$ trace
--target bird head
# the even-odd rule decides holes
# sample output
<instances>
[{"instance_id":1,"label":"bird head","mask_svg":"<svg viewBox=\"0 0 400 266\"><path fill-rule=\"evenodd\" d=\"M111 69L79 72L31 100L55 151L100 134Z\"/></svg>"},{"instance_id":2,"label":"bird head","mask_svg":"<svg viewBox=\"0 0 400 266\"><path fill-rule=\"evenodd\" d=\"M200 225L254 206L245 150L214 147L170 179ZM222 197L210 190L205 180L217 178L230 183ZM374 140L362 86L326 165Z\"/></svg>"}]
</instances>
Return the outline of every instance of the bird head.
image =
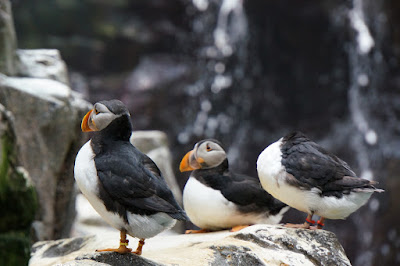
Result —
<instances>
[{"instance_id":1,"label":"bird head","mask_svg":"<svg viewBox=\"0 0 400 266\"><path fill-rule=\"evenodd\" d=\"M227 158L226 153L222 147L220 143L215 140L206 139L195 144L194 149L188 152L183 158L180 164L180 172L190 171L198 169L206 169L213 168L219 165Z\"/></svg>"},{"instance_id":2,"label":"bird head","mask_svg":"<svg viewBox=\"0 0 400 266\"><path fill-rule=\"evenodd\" d=\"M129 112L125 105L121 101L117 100L110 100L108 101L102 101L95 103L94 108L87 113L84 117L82 121L81 127L83 132L100 131L107 127L111 122L120 117L124 115L130 116Z\"/></svg>"}]
</instances>

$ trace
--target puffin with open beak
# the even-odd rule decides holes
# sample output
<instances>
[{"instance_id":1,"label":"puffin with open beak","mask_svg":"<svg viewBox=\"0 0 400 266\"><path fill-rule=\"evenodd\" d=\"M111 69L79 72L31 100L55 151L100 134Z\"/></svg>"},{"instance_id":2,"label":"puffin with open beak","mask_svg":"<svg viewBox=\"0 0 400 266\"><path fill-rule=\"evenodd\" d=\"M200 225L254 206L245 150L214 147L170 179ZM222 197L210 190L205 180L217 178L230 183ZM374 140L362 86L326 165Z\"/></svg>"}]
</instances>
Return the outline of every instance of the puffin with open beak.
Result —
<instances>
[{"instance_id":1,"label":"puffin with open beak","mask_svg":"<svg viewBox=\"0 0 400 266\"><path fill-rule=\"evenodd\" d=\"M194 149L190 151L185 155L180 164L180 172L192 171L183 191L183 199L184 207L190 219L201 230L187 230L186 233L200 233L231 228L231 231L237 231L250 225L262 223L271 224L279 223L283 215L289 208L287 205L274 198L269 194L263 190L257 178L239 174L230 171L226 153L218 141L210 139L206 139L195 144Z\"/></svg>"},{"instance_id":2,"label":"puffin with open beak","mask_svg":"<svg viewBox=\"0 0 400 266\"><path fill-rule=\"evenodd\" d=\"M259 156L257 163L257 168L260 181L264 189L279 200L298 210L308 214L304 224L286 224L287 227L313 229L321 229L324 225L324 219L344 219L366 203L374 192L384 192L374 187L376 182L360 178L351 170L347 163L327 151L300 132L293 132L268 146ZM320 216L316 226L312 218L314 214Z\"/></svg>"},{"instance_id":3,"label":"puffin with open beak","mask_svg":"<svg viewBox=\"0 0 400 266\"><path fill-rule=\"evenodd\" d=\"M94 132L92 139L82 146L76 157L74 172L75 179L80 189L94 208L108 224L120 231L120 244L118 248L105 249L96 251L112 251L120 253L134 253L140 255L146 238L150 238L172 227L177 220L188 220L186 214L176 201L161 174L160 170L152 160L133 146L129 141L132 133L132 126L129 111L121 101L116 100L102 101L95 104L93 109L87 113L83 119L81 127L84 132ZM127 234L140 239L137 249L133 252L128 246Z\"/></svg>"}]
</instances>

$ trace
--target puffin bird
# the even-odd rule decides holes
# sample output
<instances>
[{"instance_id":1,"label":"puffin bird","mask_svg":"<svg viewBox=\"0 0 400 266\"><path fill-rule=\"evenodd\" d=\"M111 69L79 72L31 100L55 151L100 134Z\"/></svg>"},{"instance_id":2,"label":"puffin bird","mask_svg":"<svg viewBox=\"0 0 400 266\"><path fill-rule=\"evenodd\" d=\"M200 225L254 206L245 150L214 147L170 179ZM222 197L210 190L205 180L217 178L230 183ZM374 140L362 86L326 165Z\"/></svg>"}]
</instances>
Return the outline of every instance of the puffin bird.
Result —
<instances>
[{"instance_id":1,"label":"puffin bird","mask_svg":"<svg viewBox=\"0 0 400 266\"><path fill-rule=\"evenodd\" d=\"M96 251L114 251L122 254L129 253L141 254L145 239L152 237L173 226L177 220L189 220L182 208L178 205L155 163L148 157L133 146L129 141L132 131L132 126L129 112L123 103L117 99L108 101L101 101L95 104L93 109L84 116L81 127L84 132L94 131L93 137L79 150L76 158L74 170L74 175L79 188L94 208L107 223L120 231L120 246L116 249L105 249ZM127 234L140 239L138 247L134 252L128 247Z\"/></svg>"},{"instance_id":2,"label":"puffin bird","mask_svg":"<svg viewBox=\"0 0 400 266\"><path fill-rule=\"evenodd\" d=\"M287 205L274 198L264 190L262 188L257 178L230 172L226 153L218 141L210 139L206 139L195 144L194 149L190 151L185 155L180 164L180 172L192 171L183 191L183 199L184 207L191 221L202 230L187 230L186 233L200 233L217 230L232 228L231 231L237 231L252 224L266 223L267 224L275 224L281 221L283 215L289 208Z\"/></svg>"},{"instance_id":3,"label":"puffin bird","mask_svg":"<svg viewBox=\"0 0 400 266\"><path fill-rule=\"evenodd\" d=\"M281 201L298 210L308 214L304 224L286 224L286 227L320 229L324 226L324 219L344 219L367 202L373 192L384 192L374 187L376 182L360 178L351 170L347 163L327 151L300 132L293 132L270 145L258 156L257 169L260 181L264 189ZM315 227L312 218L314 214L321 216Z\"/></svg>"}]
</instances>

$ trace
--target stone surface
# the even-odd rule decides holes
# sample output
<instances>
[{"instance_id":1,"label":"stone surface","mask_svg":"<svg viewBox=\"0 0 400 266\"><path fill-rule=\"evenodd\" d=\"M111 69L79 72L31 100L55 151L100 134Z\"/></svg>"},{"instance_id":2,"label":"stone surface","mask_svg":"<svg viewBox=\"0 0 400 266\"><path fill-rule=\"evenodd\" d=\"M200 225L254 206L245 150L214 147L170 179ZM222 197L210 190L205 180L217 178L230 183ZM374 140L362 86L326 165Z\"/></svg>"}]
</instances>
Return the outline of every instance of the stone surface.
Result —
<instances>
[{"instance_id":1,"label":"stone surface","mask_svg":"<svg viewBox=\"0 0 400 266\"><path fill-rule=\"evenodd\" d=\"M1 212L0 227L0 265L26 265L30 257L30 248L31 244L30 229L35 216L38 205L36 192L28 173L20 164L17 154L18 148L16 142L16 136L12 125L14 120L11 112L7 110L0 103L0 208Z\"/></svg>"},{"instance_id":2,"label":"stone surface","mask_svg":"<svg viewBox=\"0 0 400 266\"><path fill-rule=\"evenodd\" d=\"M204 234L159 236L147 240L141 257L132 254L121 255L110 252L104 253L95 253L94 249L113 247L117 245L119 235L117 231L113 233L36 243L33 248L30 266L43 265L80 265L84 263L91 265L119 265L133 263L137 265L191 265L195 266L212 265L304 265L351 265L343 249L333 233L326 231L314 231L299 229L288 229L280 226L264 225L255 225L234 233L227 231L222 231ZM130 238L130 247L134 247L138 244L136 239Z\"/></svg>"},{"instance_id":3,"label":"stone surface","mask_svg":"<svg viewBox=\"0 0 400 266\"><path fill-rule=\"evenodd\" d=\"M39 78L55 80L68 85L68 73L67 68L65 62L61 58L59 51L54 49L36 49L26 50L21 49L17 50L18 62L18 76Z\"/></svg>"},{"instance_id":4,"label":"stone surface","mask_svg":"<svg viewBox=\"0 0 400 266\"><path fill-rule=\"evenodd\" d=\"M65 84L53 80L34 78L20 78L0 76L0 101L14 116L13 126L16 133L16 142L18 146L18 151L17 155L21 163L29 173L38 192L39 208L37 219L34 223L37 239L42 240L64 237L68 236L74 217L74 190L73 167L75 156L86 137L81 133L80 126L81 119L91 106L76 93L72 92Z\"/></svg>"},{"instance_id":5,"label":"stone surface","mask_svg":"<svg viewBox=\"0 0 400 266\"><path fill-rule=\"evenodd\" d=\"M11 4L9 0L0 0L0 72L5 74L12 75L16 74L17 70L16 64L17 60L15 51L17 47L17 41L15 32L14 28L13 17L11 8Z\"/></svg>"}]
</instances>

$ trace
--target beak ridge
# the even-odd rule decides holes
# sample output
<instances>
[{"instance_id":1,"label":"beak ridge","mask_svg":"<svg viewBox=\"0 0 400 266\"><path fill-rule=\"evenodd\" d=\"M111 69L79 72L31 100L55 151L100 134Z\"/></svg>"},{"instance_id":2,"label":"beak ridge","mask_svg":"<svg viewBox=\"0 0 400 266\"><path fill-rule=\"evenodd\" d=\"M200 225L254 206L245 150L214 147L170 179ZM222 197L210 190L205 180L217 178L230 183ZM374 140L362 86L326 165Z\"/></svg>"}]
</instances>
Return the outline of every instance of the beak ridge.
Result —
<instances>
[{"instance_id":1,"label":"beak ridge","mask_svg":"<svg viewBox=\"0 0 400 266\"><path fill-rule=\"evenodd\" d=\"M195 158L193 149L187 153L186 154L181 161L180 166L179 168L181 172L190 171L197 170L195 169L200 169L201 167L200 165Z\"/></svg>"},{"instance_id":2,"label":"beak ridge","mask_svg":"<svg viewBox=\"0 0 400 266\"><path fill-rule=\"evenodd\" d=\"M81 124L81 128L83 132L89 132L93 131L89 126L89 120L90 116L93 111L93 109L89 111L84 117Z\"/></svg>"}]
</instances>

